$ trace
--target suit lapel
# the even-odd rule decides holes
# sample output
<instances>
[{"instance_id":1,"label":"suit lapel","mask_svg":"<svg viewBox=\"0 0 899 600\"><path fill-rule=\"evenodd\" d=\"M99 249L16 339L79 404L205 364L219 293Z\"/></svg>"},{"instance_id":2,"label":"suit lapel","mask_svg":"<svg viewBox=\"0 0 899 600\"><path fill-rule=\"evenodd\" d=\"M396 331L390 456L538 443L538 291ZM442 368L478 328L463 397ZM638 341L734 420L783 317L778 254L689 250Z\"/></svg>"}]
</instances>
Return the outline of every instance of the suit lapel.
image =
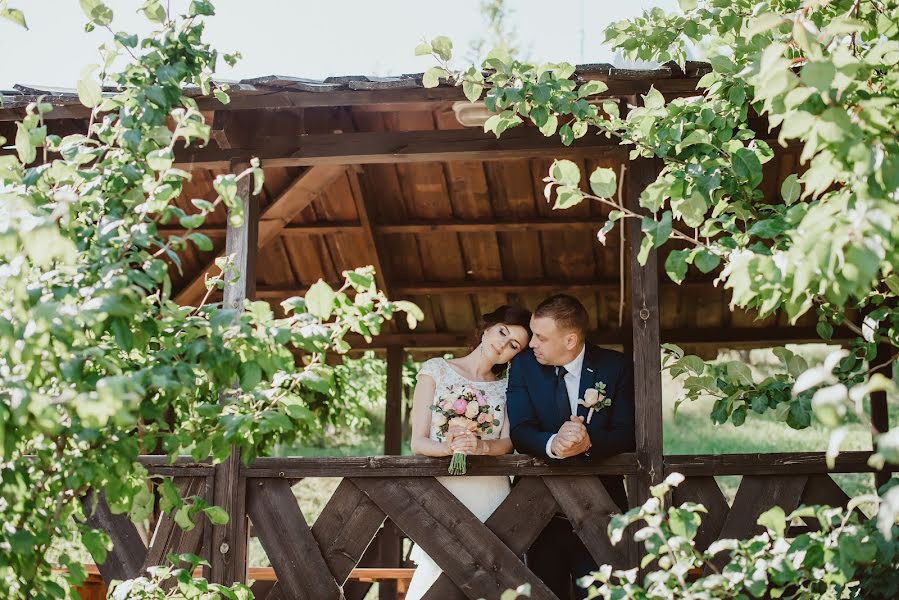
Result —
<instances>
[{"instance_id":1,"label":"suit lapel","mask_svg":"<svg viewBox=\"0 0 899 600\"><path fill-rule=\"evenodd\" d=\"M586 346L584 360L582 366L578 394L578 399L583 400L586 389L593 387L596 379L596 368L591 345L587 344ZM580 405L577 408L577 414L586 418L587 414L587 409Z\"/></svg>"}]
</instances>

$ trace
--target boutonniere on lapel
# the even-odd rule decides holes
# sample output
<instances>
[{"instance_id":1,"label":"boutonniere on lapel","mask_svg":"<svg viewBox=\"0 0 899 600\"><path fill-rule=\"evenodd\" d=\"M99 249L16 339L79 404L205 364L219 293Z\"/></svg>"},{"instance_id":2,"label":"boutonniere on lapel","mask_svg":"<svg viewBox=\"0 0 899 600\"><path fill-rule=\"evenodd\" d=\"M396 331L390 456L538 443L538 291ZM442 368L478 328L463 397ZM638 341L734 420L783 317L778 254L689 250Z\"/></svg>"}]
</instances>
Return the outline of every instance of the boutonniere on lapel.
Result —
<instances>
[{"instance_id":1,"label":"boutonniere on lapel","mask_svg":"<svg viewBox=\"0 0 899 600\"><path fill-rule=\"evenodd\" d=\"M586 389L583 397L578 403L588 409L588 414L585 422L589 425L593 413L611 405L613 401L606 396L606 384L600 381L595 383L594 387Z\"/></svg>"}]
</instances>

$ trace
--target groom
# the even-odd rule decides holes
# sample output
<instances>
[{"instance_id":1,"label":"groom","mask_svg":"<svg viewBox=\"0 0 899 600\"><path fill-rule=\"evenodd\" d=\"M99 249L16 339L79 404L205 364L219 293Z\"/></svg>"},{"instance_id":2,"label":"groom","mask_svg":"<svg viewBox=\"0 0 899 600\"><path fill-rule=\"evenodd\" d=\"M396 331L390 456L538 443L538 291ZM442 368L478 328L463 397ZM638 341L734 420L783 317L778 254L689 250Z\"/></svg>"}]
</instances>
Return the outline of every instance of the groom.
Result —
<instances>
[{"instance_id":1,"label":"groom","mask_svg":"<svg viewBox=\"0 0 899 600\"><path fill-rule=\"evenodd\" d=\"M632 361L619 352L603 349L586 342L588 315L583 305L573 296L558 294L543 301L534 311L531 321L532 336L529 348L513 359L507 389L507 412L510 422L510 435L515 449L521 453L562 461L583 461L635 450L635 436ZM528 551L528 565L561 600L569 599L572 582L599 568L563 514L556 514ZM578 404L588 389L597 389L605 386L604 395L612 404L595 411L587 424L588 409ZM602 476L601 481L611 497L623 512L628 507L622 476ZM587 591L575 586L577 598L586 598Z\"/></svg>"}]
</instances>

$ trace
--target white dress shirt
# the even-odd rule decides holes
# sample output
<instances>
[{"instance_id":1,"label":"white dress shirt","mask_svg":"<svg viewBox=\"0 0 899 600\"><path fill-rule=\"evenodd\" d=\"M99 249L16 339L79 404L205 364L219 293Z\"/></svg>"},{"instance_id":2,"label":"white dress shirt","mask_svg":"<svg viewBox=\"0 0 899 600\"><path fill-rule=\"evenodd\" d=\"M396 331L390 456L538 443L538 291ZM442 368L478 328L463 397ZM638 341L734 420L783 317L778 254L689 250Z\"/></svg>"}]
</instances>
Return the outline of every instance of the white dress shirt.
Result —
<instances>
[{"instance_id":1,"label":"white dress shirt","mask_svg":"<svg viewBox=\"0 0 899 600\"><path fill-rule=\"evenodd\" d=\"M576 414L579 400L579 388L586 347L584 345L578 355L570 362L563 366L567 372L564 378L565 385L567 390L571 414ZM549 457L555 459L560 459L551 451L552 443L557 434L553 434L549 439L546 446L546 452Z\"/></svg>"}]
</instances>

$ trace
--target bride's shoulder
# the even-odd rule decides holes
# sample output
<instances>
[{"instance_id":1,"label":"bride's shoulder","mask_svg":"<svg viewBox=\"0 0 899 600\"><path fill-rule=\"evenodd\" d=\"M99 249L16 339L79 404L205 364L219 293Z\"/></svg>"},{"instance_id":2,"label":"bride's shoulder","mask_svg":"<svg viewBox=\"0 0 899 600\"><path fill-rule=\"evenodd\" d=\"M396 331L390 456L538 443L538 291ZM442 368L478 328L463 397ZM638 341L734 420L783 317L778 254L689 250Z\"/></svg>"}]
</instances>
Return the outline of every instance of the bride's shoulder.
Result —
<instances>
[{"instance_id":1,"label":"bride's shoulder","mask_svg":"<svg viewBox=\"0 0 899 600\"><path fill-rule=\"evenodd\" d=\"M437 381L445 369L445 360L439 357L435 357L427 360L422 364L417 375L427 375Z\"/></svg>"}]
</instances>

